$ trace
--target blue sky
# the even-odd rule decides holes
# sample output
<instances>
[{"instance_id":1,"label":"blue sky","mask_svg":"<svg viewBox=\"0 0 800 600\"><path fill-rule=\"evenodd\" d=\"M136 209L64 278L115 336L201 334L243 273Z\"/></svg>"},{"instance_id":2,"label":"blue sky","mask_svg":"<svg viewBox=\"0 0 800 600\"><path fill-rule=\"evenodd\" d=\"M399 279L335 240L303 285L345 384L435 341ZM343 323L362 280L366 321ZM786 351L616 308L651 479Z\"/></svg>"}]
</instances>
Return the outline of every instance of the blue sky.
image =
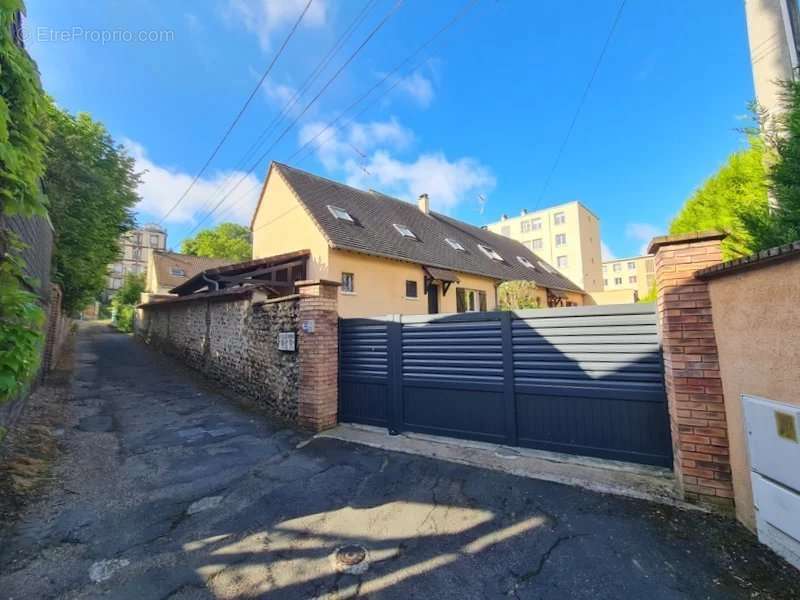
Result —
<instances>
[{"instance_id":1,"label":"blue sky","mask_svg":"<svg viewBox=\"0 0 800 600\"><path fill-rule=\"evenodd\" d=\"M543 197L543 186L620 4L618 0L570 1L479 0L463 19L417 58L426 59L417 71L407 72L420 61L409 62L396 86L345 128L327 132L291 164L362 187L370 187L411 200L423 191L430 194L433 207L477 225L498 219L503 214L579 199L600 217L603 241L615 257L637 254L652 235L662 233L687 196L744 143L738 129L753 94L743 3L730 0L657 2L628 0L609 48L558 167ZM92 113L132 153L144 175L138 217L141 223L160 220L202 166L279 47L307 0L201 0L194 2L112 2L27 0L26 43L40 70L45 88L63 108ZM256 160L241 163L248 149L360 12L368 0L314 0L300 28L215 160L189 195L165 222L174 249L238 180L242 182L203 226L227 219L247 223L270 158L286 162L299 147L462 9L465 0L406 0L338 78L249 176L245 172ZM365 19L297 106L306 104L395 4L395 0L371 0ZM162 41L98 41L99 31L165 32ZM487 200L481 213L480 194Z\"/></svg>"}]
</instances>

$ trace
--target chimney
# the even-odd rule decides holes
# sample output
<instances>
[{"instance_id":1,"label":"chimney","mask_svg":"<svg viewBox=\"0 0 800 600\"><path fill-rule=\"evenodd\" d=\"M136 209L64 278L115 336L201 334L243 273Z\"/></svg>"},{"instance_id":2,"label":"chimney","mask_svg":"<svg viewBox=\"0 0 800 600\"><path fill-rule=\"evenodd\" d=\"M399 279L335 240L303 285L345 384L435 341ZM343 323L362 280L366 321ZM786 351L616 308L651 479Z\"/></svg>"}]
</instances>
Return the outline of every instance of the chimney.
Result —
<instances>
[{"instance_id":1,"label":"chimney","mask_svg":"<svg viewBox=\"0 0 800 600\"><path fill-rule=\"evenodd\" d=\"M508 219L508 215L506 214L502 214L501 219L502 220L504 221Z\"/></svg>"},{"instance_id":2,"label":"chimney","mask_svg":"<svg viewBox=\"0 0 800 600\"><path fill-rule=\"evenodd\" d=\"M429 204L429 197L427 193L419 194L418 203L418 207L420 211L427 215L430 211Z\"/></svg>"},{"instance_id":3,"label":"chimney","mask_svg":"<svg viewBox=\"0 0 800 600\"><path fill-rule=\"evenodd\" d=\"M524 207L521 211L521 215L524 216L528 214L528 210L525 208Z\"/></svg>"}]
</instances>

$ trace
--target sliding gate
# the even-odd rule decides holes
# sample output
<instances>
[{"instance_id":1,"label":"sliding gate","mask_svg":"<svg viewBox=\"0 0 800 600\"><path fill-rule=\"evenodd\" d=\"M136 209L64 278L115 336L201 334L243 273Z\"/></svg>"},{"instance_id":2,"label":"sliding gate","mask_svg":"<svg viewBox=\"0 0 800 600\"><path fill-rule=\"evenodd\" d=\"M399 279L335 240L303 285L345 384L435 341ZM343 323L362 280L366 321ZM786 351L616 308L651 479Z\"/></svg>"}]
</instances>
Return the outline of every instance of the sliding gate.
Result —
<instances>
[{"instance_id":1,"label":"sliding gate","mask_svg":"<svg viewBox=\"0 0 800 600\"><path fill-rule=\"evenodd\" d=\"M383 426L396 431L412 431L664 466L672 466L671 442L656 317L653 305L638 304L444 315L397 316L340 320L339 421Z\"/></svg>"}]
</instances>

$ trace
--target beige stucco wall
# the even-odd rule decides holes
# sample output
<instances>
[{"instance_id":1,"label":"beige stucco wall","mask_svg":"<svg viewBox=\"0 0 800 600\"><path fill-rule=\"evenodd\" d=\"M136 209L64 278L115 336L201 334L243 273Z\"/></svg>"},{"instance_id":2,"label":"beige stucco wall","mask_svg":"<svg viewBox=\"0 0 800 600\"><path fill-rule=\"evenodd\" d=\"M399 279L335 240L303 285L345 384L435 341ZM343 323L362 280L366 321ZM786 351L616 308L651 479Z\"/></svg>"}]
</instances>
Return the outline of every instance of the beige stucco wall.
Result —
<instances>
[{"instance_id":1,"label":"beige stucco wall","mask_svg":"<svg viewBox=\"0 0 800 600\"><path fill-rule=\"evenodd\" d=\"M272 169L262 193L262 197L252 225L253 249L253 258L257 259L300 250L309 250L311 254L309 260L307 274L308 279L329 278L328 272L329 250L328 243L303 205L299 203L292 190L278 172Z\"/></svg>"},{"instance_id":2,"label":"beige stucco wall","mask_svg":"<svg viewBox=\"0 0 800 600\"><path fill-rule=\"evenodd\" d=\"M730 452L737 517L749 528L756 529L746 439L742 414L741 394L748 394L800 406L800 310L797 305L800 276L800 258L712 279L709 286L711 298L714 328L718 347L730 444Z\"/></svg>"},{"instance_id":3,"label":"beige stucco wall","mask_svg":"<svg viewBox=\"0 0 800 600\"><path fill-rule=\"evenodd\" d=\"M634 289L620 289L616 290L600 291L590 292L587 296L586 304L595 305L631 304L636 302L636 294Z\"/></svg>"}]
</instances>

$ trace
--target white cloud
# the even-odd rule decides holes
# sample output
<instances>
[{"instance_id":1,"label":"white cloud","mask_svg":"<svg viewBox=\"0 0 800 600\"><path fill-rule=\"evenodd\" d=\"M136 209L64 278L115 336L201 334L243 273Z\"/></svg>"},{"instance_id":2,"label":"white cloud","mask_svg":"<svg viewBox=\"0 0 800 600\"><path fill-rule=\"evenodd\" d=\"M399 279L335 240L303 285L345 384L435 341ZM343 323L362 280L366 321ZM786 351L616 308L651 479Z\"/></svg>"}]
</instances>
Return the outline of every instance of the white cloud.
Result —
<instances>
[{"instance_id":1,"label":"white cloud","mask_svg":"<svg viewBox=\"0 0 800 600\"><path fill-rule=\"evenodd\" d=\"M153 217L160 218L180 197L190 184L193 178L192 174L155 164L147 155L145 148L136 142L125 138L123 144L135 161L135 171L144 173L138 191L142 199L135 208L137 212L147 213ZM194 223L204 216L241 177L245 173L238 171L221 171L199 179L188 194L166 220L167 223ZM211 219L204 224L209 226L221 221L230 221L249 225L260 190L260 181L252 174L248 174L238 187L223 203Z\"/></svg>"},{"instance_id":2,"label":"white cloud","mask_svg":"<svg viewBox=\"0 0 800 600\"><path fill-rule=\"evenodd\" d=\"M432 102L434 95L433 85L432 81L419 73L415 72L408 76L400 79L396 88L409 96L422 108L427 108Z\"/></svg>"},{"instance_id":3,"label":"white cloud","mask_svg":"<svg viewBox=\"0 0 800 600\"><path fill-rule=\"evenodd\" d=\"M649 243L655 237L663 234L662 228L646 223L628 223L626 226L626 236L631 239L641 242L642 244L639 251L640 254L646 254Z\"/></svg>"},{"instance_id":4,"label":"white cloud","mask_svg":"<svg viewBox=\"0 0 800 600\"><path fill-rule=\"evenodd\" d=\"M602 261L612 261L617 259L617 257L606 243L601 241L601 253Z\"/></svg>"},{"instance_id":5,"label":"white cloud","mask_svg":"<svg viewBox=\"0 0 800 600\"><path fill-rule=\"evenodd\" d=\"M256 34L263 49L268 50L272 48L272 36L275 31L284 26L294 23L305 7L307 0L229 0L226 16L244 25L247 30ZM311 27L320 27L326 24L328 14L326 0L315 0L311 5L302 22L302 26Z\"/></svg>"},{"instance_id":6,"label":"white cloud","mask_svg":"<svg viewBox=\"0 0 800 600\"><path fill-rule=\"evenodd\" d=\"M371 187L392 195L409 200L416 198L421 192L429 194L432 207L440 211L447 212L460 202L483 191L487 191L495 186L496 181L490 170L474 159L466 157L451 162L442 152L421 155L410 163L393 158L385 149L374 153L362 166L351 160L346 163L345 169L348 173L347 183L356 187L365 188Z\"/></svg>"}]
</instances>

